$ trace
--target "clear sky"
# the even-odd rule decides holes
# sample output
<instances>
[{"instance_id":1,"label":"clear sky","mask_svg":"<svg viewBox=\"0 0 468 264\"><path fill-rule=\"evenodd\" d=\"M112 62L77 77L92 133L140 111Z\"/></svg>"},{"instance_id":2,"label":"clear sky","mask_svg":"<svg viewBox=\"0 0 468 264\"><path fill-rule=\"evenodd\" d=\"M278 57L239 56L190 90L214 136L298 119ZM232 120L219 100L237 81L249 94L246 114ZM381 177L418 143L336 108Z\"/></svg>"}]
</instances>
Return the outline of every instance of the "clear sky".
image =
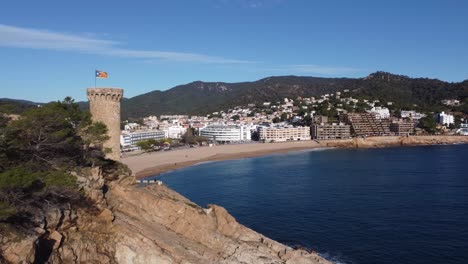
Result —
<instances>
[{"instance_id":1,"label":"clear sky","mask_svg":"<svg viewBox=\"0 0 468 264\"><path fill-rule=\"evenodd\" d=\"M468 78L468 0L416 0L412 1L356 0L187 0L121 1L89 0L69 1L1 0L0 5L0 97L23 99L43 102L62 99L68 94L78 100L85 100L85 88L94 86L94 69L107 70L110 79L97 81L97 86L123 87L127 98L154 90L164 90L174 86L198 80L231 82L250 81L273 75L291 75L341 77L363 77L374 71L380 70L417 77L437 78L448 81L461 81Z\"/></svg>"}]
</instances>

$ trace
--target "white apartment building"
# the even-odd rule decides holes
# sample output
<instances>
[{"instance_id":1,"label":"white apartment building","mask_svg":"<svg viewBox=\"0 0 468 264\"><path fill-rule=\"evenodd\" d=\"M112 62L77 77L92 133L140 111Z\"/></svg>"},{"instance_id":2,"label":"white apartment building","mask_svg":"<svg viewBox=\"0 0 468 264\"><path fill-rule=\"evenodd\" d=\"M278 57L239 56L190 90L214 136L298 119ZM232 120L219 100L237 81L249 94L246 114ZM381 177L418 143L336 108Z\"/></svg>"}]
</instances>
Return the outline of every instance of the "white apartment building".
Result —
<instances>
[{"instance_id":1,"label":"white apartment building","mask_svg":"<svg viewBox=\"0 0 468 264\"><path fill-rule=\"evenodd\" d=\"M390 112L388 108L382 107L374 107L370 110L369 111L370 113L374 113L377 119L386 119L390 118Z\"/></svg>"},{"instance_id":2,"label":"white apartment building","mask_svg":"<svg viewBox=\"0 0 468 264\"><path fill-rule=\"evenodd\" d=\"M468 136L468 124L464 123L466 124L461 124L460 127L460 129L458 129L457 133L464 136Z\"/></svg>"},{"instance_id":3,"label":"white apartment building","mask_svg":"<svg viewBox=\"0 0 468 264\"><path fill-rule=\"evenodd\" d=\"M165 134L164 131L158 130L143 130L141 131L135 131L131 132L127 131L122 131L120 138L120 143L123 148L128 147L135 146L137 142L150 139L160 140L165 138Z\"/></svg>"},{"instance_id":4,"label":"white apartment building","mask_svg":"<svg viewBox=\"0 0 468 264\"><path fill-rule=\"evenodd\" d=\"M441 112L438 116L438 120L439 124L443 125L448 126L452 124L454 124L454 116L449 114L447 114L443 112Z\"/></svg>"},{"instance_id":5,"label":"white apartment building","mask_svg":"<svg viewBox=\"0 0 468 264\"><path fill-rule=\"evenodd\" d=\"M161 114L160 119L166 119L170 120L177 119L187 119L190 117L187 115L162 115Z\"/></svg>"},{"instance_id":6,"label":"white apartment building","mask_svg":"<svg viewBox=\"0 0 468 264\"><path fill-rule=\"evenodd\" d=\"M163 129L166 138L177 139L179 139L185 134L187 129L184 127L180 125L171 125L173 126L169 126Z\"/></svg>"},{"instance_id":7,"label":"white apartment building","mask_svg":"<svg viewBox=\"0 0 468 264\"><path fill-rule=\"evenodd\" d=\"M456 106L460 105L460 101L455 99L449 99L447 100L442 100L442 102L444 105L451 106Z\"/></svg>"},{"instance_id":8,"label":"white apartment building","mask_svg":"<svg viewBox=\"0 0 468 264\"><path fill-rule=\"evenodd\" d=\"M264 140L267 142L279 142L291 140L311 140L310 127L290 127L286 126L282 127L275 127L259 126L257 130L258 130L260 140Z\"/></svg>"},{"instance_id":9,"label":"white apartment building","mask_svg":"<svg viewBox=\"0 0 468 264\"><path fill-rule=\"evenodd\" d=\"M426 115L415 111L414 110L408 111L402 110L401 113L401 118L408 118L416 120L418 120L424 117L426 117Z\"/></svg>"},{"instance_id":10,"label":"white apartment building","mask_svg":"<svg viewBox=\"0 0 468 264\"><path fill-rule=\"evenodd\" d=\"M140 129L141 126L137 123L128 123L124 126L124 130L126 130L127 131Z\"/></svg>"},{"instance_id":11,"label":"white apartment building","mask_svg":"<svg viewBox=\"0 0 468 264\"><path fill-rule=\"evenodd\" d=\"M206 127L201 129L200 130L200 135L214 141L221 142L229 142L250 141L251 139L251 134L250 130L246 126L238 125L210 125Z\"/></svg>"}]
</instances>

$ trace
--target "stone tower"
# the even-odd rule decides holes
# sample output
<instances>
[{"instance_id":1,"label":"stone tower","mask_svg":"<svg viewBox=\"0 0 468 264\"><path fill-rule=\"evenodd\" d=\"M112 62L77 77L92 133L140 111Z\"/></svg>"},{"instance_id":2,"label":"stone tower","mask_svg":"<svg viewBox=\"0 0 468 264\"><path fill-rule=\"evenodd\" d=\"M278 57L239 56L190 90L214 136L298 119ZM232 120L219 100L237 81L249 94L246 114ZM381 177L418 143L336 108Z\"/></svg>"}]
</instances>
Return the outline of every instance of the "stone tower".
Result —
<instances>
[{"instance_id":1,"label":"stone tower","mask_svg":"<svg viewBox=\"0 0 468 264\"><path fill-rule=\"evenodd\" d=\"M105 156L110 159L118 161L120 158L120 137L121 129L120 131L121 118L120 105L123 94L123 89L111 88L87 88L87 97L90 103L90 112L91 112L93 121L98 121L103 122L107 126L110 139L104 143L104 148L109 148L113 151Z\"/></svg>"}]
</instances>

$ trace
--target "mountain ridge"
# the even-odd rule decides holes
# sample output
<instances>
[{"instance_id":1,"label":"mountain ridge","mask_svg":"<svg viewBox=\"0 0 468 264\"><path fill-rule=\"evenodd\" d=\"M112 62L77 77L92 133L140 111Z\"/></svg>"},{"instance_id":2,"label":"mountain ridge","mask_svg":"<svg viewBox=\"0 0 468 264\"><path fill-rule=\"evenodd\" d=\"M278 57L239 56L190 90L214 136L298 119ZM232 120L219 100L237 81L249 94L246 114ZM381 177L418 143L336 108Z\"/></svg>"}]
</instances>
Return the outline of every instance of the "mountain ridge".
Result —
<instances>
[{"instance_id":1,"label":"mountain ridge","mask_svg":"<svg viewBox=\"0 0 468 264\"><path fill-rule=\"evenodd\" d=\"M207 82L199 80L185 84L178 85L164 91L156 90L129 98L124 98L122 102L122 119L139 118L150 115L173 114L204 115L214 112L253 103L257 104L267 101L277 101L283 98L310 97L333 93L347 89L352 91L352 96L395 102L399 108L410 108L416 105L426 111L436 107L441 107L440 101L444 99L458 99L462 101L468 97L468 79L461 82L449 82L433 78L412 77L381 71L376 71L364 77L357 78L339 77L321 77L288 75L282 76L269 76L255 81L237 82ZM83 110L88 108L87 102L78 102Z\"/></svg>"},{"instance_id":2,"label":"mountain ridge","mask_svg":"<svg viewBox=\"0 0 468 264\"><path fill-rule=\"evenodd\" d=\"M401 107L407 108L413 105L422 105L426 107L431 107L438 104L443 99L457 98L463 100L468 95L468 80L461 82L448 82L433 78L414 78L404 75L400 75L382 71L378 71L361 78L350 78L344 77L336 78L288 75L284 76L272 76L249 82L236 82L238 83L196 81L174 87L165 91L157 90L130 98L122 104L124 118L131 117L135 118L149 115L172 114L208 114L212 112L250 103L260 103L266 101L276 101L286 97L291 98L317 96L347 89L354 92L353 96L370 97L376 97L385 101L401 101Z\"/></svg>"}]
</instances>

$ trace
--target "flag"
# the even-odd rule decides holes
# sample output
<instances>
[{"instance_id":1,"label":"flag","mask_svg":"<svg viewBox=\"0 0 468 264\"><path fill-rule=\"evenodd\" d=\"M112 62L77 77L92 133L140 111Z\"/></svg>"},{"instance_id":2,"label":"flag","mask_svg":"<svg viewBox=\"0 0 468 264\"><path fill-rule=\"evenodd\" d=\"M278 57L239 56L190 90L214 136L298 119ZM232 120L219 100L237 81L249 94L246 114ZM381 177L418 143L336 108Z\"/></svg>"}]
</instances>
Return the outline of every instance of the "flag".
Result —
<instances>
[{"instance_id":1,"label":"flag","mask_svg":"<svg viewBox=\"0 0 468 264\"><path fill-rule=\"evenodd\" d=\"M103 71L96 70L95 73L95 77L98 78L108 78L108 73Z\"/></svg>"}]
</instances>

